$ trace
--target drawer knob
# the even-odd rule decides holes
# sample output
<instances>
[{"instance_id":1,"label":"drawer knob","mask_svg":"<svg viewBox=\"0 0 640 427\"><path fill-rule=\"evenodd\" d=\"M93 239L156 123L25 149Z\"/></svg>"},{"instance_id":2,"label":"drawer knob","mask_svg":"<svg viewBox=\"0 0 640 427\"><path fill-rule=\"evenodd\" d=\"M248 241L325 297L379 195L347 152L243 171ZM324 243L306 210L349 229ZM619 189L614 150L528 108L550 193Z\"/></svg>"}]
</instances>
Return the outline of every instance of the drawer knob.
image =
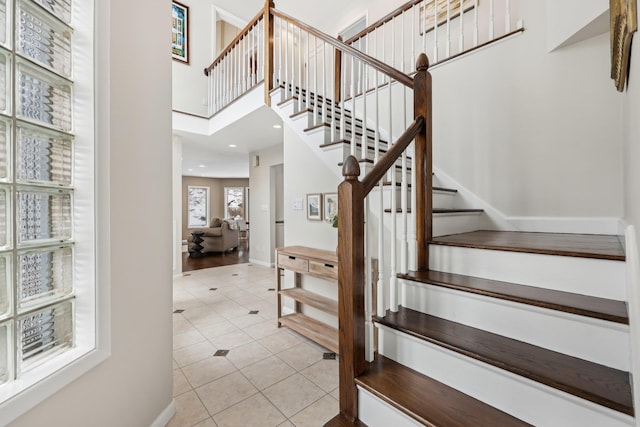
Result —
<instances>
[{"instance_id":1,"label":"drawer knob","mask_svg":"<svg viewBox=\"0 0 640 427\"><path fill-rule=\"evenodd\" d=\"M334 265L328 264L325 263L324 266L330 268L334 268Z\"/></svg>"},{"instance_id":2,"label":"drawer knob","mask_svg":"<svg viewBox=\"0 0 640 427\"><path fill-rule=\"evenodd\" d=\"M297 258L294 256L289 256L288 258L292 260L295 260Z\"/></svg>"}]
</instances>

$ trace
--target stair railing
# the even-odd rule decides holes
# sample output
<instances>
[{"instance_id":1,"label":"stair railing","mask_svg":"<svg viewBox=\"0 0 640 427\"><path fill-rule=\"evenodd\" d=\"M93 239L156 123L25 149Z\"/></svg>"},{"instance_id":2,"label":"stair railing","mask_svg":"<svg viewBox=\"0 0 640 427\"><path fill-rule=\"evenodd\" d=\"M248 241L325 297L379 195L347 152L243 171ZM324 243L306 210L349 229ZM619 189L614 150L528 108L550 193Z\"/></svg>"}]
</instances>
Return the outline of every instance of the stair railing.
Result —
<instances>
[{"instance_id":1,"label":"stair railing","mask_svg":"<svg viewBox=\"0 0 640 427\"><path fill-rule=\"evenodd\" d=\"M268 30L268 26L265 27L265 11L261 11L243 28L233 40L203 72L208 76L208 101L209 115L212 116L255 87L263 82L265 73L265 52L269 53L265 48L265 28Z\"/></svg>"},{"instance_id":2,"label":"stair railing","mask_svg":"<svg viewBox=\"0 0 640 427\"><path fill-rule=\"evenodd\" d=\"M339 187L338 216L339 291L340 405L342 415L352 420L357 418L357 394L353 380L363 372L366 362L372 360L375 349L373 314L384 315L387 309L397 311L399 300L397 272L428 269L428 248L432 227L431 106L431 83L426 54L418 58L418 70L413 78L389 65L274 8L273 2L266 1L265 7L206 70L213 89L213 110L219 111L264 79L266 104L270 104L270 88L281 91L286 102L291 102L297 112L310 112L310 126L327 130L331 140L348 145L349 155L344 166L345 181ZM263 64L263 75L250 65L254 52L258 64ZM360 162L371 169L360 182ZM390 199L390 216L385 211L385 198ZM409 214L409 187L412 195L411 210ZM342 78L349 71L350 80ZM410 218L414 225L409 233ZM406 117L416 118L411 124ZM377 273L371 272L377 263Z\"/></svg>"},{"instance_id":3,"label":"stair railing","mask_svg":"<svg viewBox=\"0 0 640 427\"><path fill-rule=\"evenodd\" d=\"M523 30L523 23L517 19L518 0L412 0L386 15L344 42L404 72L411 72L415 59L422 52L430 52L432 67L512 35ZM379 37L384 43L376 42ZM346 80L351 79L347 73Z\"/></svg>"}]
</instances>

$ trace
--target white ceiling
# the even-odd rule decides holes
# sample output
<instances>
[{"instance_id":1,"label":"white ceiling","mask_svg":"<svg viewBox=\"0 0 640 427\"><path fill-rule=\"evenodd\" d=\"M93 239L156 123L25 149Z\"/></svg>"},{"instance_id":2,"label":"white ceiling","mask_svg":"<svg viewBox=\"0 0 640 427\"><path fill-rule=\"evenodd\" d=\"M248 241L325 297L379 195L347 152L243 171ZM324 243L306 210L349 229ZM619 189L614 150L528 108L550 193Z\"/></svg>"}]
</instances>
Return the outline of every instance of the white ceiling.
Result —
<instances>
[{"instance_id":1,"label":"white ceiling","mask_svg":"<svg viewBox=\"0 0 640 427\"><path fill-rule=\"evenodd\" d=\"M264 106L249 114L218 132L210 136L201 135L180 131L174 131L174 134L180 137L182 141L182 175L222 178L249 178L249 153L282 143L282 128L276 129L274 125L282 125L281 119L271 108ZM229 147L230 144L235 144L235 148Z\"/></svg>"}]
</instances>

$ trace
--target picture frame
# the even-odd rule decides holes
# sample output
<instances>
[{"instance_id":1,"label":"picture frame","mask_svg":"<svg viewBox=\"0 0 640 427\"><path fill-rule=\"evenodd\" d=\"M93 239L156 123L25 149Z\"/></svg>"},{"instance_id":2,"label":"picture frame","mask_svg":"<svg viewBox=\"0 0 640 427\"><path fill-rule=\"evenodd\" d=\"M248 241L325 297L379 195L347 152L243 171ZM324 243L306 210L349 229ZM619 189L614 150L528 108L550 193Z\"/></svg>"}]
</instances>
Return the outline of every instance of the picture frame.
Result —
<instances>
[{"instance_id":1,"label":"picture frame","mask_svg":"<svg viewBox=\"0 0 640 427\"><path fill-rule=\"evenodd\" d=\"M321 221L323 212L322 207L322 195L319 193L314 193L312 194L307 194L307 219L315 221Z\"/></svg>"},{"instance_id":2,"label":"picture frame","mask_svg":"<svg viewBox=\"0 0 640 427\"><path fill-rule=\"evenodd\" d=\"M329 222L333 222L334 217L338 212L338 197L337 193L323 193L323 220Z\"/></svg>"},{"instance_id":3,"label":"picture frame","mask_svg":"<svg viewBox=\"0 0 640 427\"><path fill-rule=\"evenodd\" d=\"M172 59L189 65L189 7L176 1L172 1Z\"/></svg>"}]
</instances>

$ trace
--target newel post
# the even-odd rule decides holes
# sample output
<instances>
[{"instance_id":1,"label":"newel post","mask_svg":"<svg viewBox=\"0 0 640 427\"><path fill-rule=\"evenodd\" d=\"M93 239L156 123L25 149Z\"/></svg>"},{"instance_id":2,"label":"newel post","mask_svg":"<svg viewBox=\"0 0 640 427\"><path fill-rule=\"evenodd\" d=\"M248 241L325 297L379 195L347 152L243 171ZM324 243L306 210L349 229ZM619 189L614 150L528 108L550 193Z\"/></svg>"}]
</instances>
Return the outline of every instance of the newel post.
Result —
<instances>
[{"instance_id":1,"label":"newel post","mask_svg":"<svg viewBox=\"0 0 640 427\"><path fill-rule=\"evenodd\" d=\"M335 49L334 74L334 98L333 102L336 104L340 102L341 94L341 75L342 53L340 49ZM338 35L340 36L337 37L339 41L342 41L342 36Z\"/></svg>"},{"instance_id":2,"label":"newel post","mask_svg":"<svg viewBox=\"0 0 640 427\"><path fill-rule=\"evenodd\" d=\"M338 240L339 274L338 300L339 308L339 380L340 410L342 415L352 421L357 420L357 392L354 379L365 371L365 318L364 295L365 283L364 226L364 186L358 179L360 168L356 157L350 156L345 161L342 172L345 179L338 187Z\"/></svg>"},{"instance_id":3,"label":"newel post","mask_svg":"<svg viewBox=\"0 0 640 427\"><path fill-rule=\"evenodd\" d=\"M266 0L264 10L264 23L265 33L264 38L265 42L264 55L264 78L265 104L269 107L271 104L271 97L270 93L273 88L274 51L274 17L272 13L272 10L275 6L274 2L270 0Z\"/></svg>"},{"instance_id":4,"label":"newel post","mask_svg":"<svg viewBox=\"0 0 640 427\"><path fill-rule=\"evenodd\" d=\"M414 78L414 117L424 116L425 128L415 137L416 175L416 223L417 249L417 271L425 271L429 269L429 242L433 236L433 219L432 214L433 202L432 191L433 185L432 172L432 79L428 70L429 64L427 56L423 53L418 56L416 64L417 73Z\"/></svg>"}]
</instances>

